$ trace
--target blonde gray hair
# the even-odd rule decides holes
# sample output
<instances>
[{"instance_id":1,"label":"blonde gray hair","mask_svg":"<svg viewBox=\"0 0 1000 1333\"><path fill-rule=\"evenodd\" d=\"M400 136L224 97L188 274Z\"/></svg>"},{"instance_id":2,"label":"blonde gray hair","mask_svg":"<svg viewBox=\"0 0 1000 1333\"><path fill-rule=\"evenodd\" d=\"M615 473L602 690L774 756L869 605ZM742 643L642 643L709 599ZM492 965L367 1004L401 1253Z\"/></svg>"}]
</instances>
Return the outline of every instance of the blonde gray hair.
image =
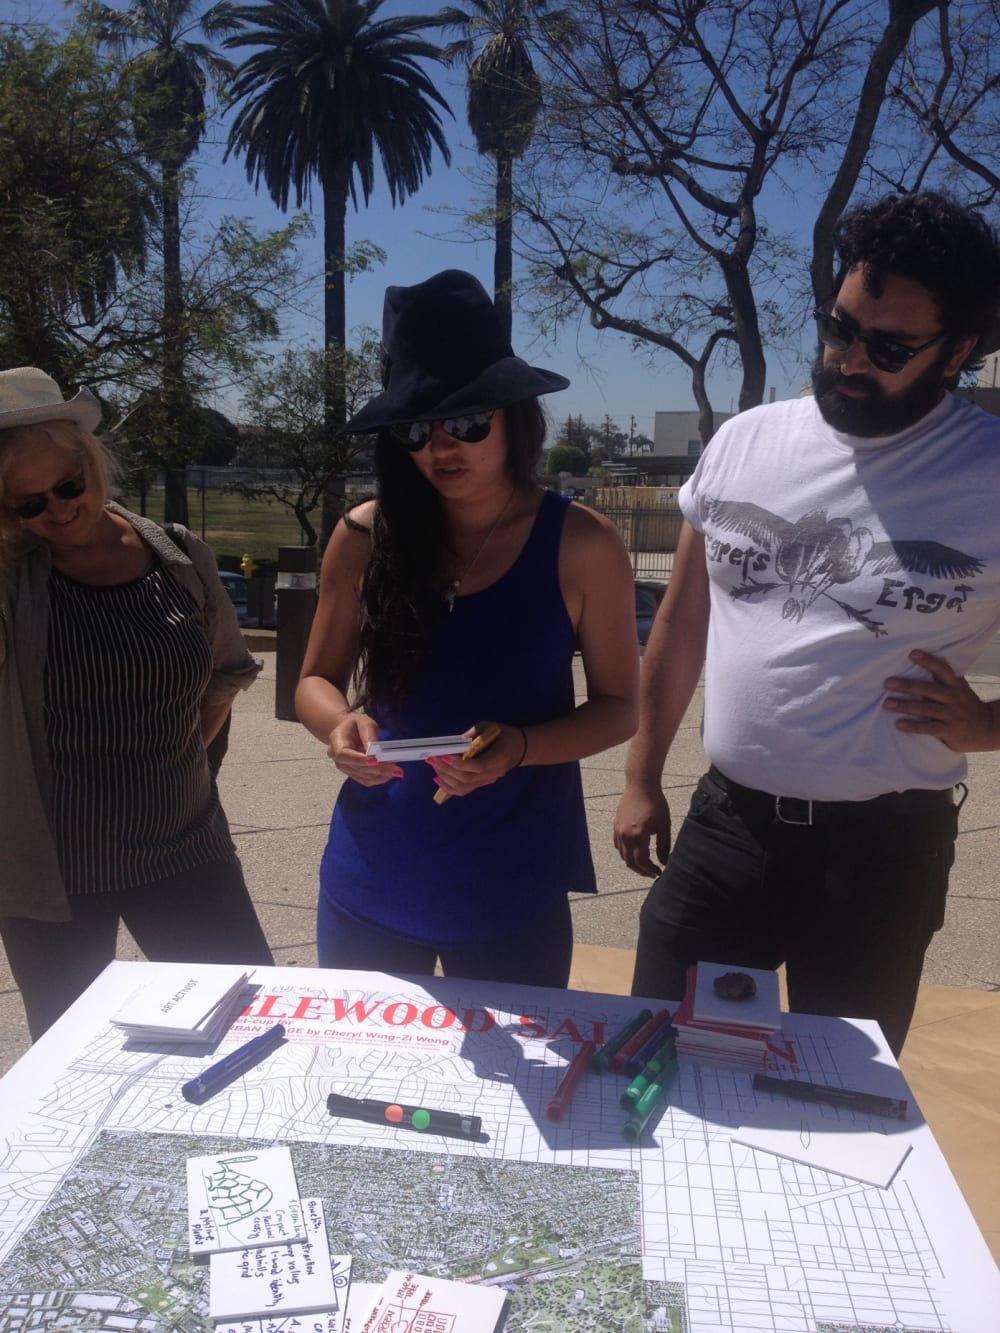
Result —
<instances>
[{"instance_id":1,"label":"blonde gray hair","mask_svg":"<svg viewBox=\"0 0 1000 1333\"><path fill-rule=\"evenodd\" d=\"M19 519L8 510L5 501L5 479L10 463L44 441L78 454L82 462L89 490L98 497L102 506L109 501L118 469L115 459L101 440L69 420L55 420L0 430L0 567L10 565L33 541L26 536Z\"/></svg>"}]
</instances>

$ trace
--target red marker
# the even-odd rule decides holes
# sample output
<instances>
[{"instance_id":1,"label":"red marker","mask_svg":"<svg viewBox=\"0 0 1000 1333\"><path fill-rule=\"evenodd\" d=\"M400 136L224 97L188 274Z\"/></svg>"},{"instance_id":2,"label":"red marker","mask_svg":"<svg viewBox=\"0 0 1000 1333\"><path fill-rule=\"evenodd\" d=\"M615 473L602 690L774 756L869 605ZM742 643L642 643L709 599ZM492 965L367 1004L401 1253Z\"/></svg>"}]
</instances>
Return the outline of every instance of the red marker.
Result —
<instances>
[{"instance_id":1,"label":"red marker","mask_svg":"<svg viewBox=\"0 0 1000 1333\"><path fill-rule=\"evenodd\" d=\"M645 1043L653 1034L659 1028L669 1019L669 1010L661 1009L645 1022L641 1028L613 1055L609 1063L609 1067L613 1073L623 1073L628 1061Z\"/></svg>"},{"instance_id":2,"label":"red marker","mask_svg":"<svg viewBox=\"0 0 1000 1333\"><path fill-rule=\"evenodd\" d=\"M591 1057L597 1049L597 1042L587 1041L576 1054L559 1083L551 1100L543 1112L548 1121L557 1122L563 1118L567 1107L589 1063Z\"/></svg>"}]
</instances>

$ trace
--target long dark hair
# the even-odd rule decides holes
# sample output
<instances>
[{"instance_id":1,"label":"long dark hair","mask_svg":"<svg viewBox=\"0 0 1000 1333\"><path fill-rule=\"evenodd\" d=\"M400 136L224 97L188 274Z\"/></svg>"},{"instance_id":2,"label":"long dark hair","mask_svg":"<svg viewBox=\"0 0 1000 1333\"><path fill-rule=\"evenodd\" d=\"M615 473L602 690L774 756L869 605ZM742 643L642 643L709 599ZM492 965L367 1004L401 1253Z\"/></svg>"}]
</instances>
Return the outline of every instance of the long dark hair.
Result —
<instances>
[{"instance_id":1,"label":"long dark hair","mask_svg":"<svg viewBox=\"0 0 1000 1333\"><path fill-rule=\"evenodd\" d=\"M427 657L432 634L443 609L438 579L445 541L445 515L437 491L420 473L406 451L388 431L380 432L375 445L376 501L372 532L372 551L362 584L362 619L356 684L357 702L396 714L406 700ZM538 399L532 398L504 407L507 447L506 474L514 486L528 486L534 481L546 432L545 416Z\"/></svg>"}]
</instances>

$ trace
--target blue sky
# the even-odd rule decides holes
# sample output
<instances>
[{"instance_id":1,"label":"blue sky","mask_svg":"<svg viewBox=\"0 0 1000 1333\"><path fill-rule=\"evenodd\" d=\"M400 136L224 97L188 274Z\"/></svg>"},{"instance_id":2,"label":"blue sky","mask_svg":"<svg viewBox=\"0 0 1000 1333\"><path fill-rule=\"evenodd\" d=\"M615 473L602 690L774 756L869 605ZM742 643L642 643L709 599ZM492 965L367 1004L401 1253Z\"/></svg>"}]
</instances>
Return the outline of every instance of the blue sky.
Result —
<instances>
[{"instance_id":1,"label":"blue sky","mask_svg":"<svg viewBox=\"0 0 1000 1333\"><path fill-rule=\"evenodd\" d=\"M471 271L492 290L492 244L469 238L461 217L490 202L489 173L493 165L477 155L465 117L464 70L442 70L440 86L455 115L444 124L453 159L449 168L436 153L431 174L420 191L401 207L394 208L380 179L368 208L348 213L348 242L372 241L386 253L385 264L349 280L348 293L348 328L380 327L385 286L418 282L443 268L458 267ZM684 367L664 353L635 353L620 333L597 333L585 323L561 329L555 344L539 337L536 329L518 317L515 308L514 349L526 359L562 373L572 381L570 389L545 400L550 414L558 423L571 414L599 424L607 415L627 433L634 417L633 431L652 437L654 412L695 408ZM261 230L280 227L287 221L263 191L255 193L239 160L222 163L227 123L213 122L195 164L197 171L195 214L208 225L226 214L251 217ZM303 274L315 274L314 294L284 326L284 340L293 344L322 342L322 263L319 239L300 245ZM68 12L58 0L6 0L7 17L15 22L44 21L56 27ZM780 398L795 395L808 372L804 362L769 355L769 384ZM722 370L708 384L717 410L733 410L738 381L734 373ZM388 0L384 12L435 12L440 0ZM321 230L320 195L314 193L312 213L317 233ZM217 405L231 412L239 410L229 395ZM122 0L114 0L115 8L128 8Z\"/></svg>"}]
</instances>

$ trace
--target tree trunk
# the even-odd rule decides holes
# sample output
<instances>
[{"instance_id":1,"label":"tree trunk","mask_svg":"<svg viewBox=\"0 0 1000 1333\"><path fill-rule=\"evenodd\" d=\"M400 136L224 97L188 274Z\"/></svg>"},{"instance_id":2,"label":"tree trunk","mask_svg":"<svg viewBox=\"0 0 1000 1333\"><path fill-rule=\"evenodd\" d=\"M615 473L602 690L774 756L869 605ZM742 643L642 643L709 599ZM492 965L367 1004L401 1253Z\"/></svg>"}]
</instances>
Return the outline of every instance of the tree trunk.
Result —
<instances>
[{"instance_id":1,"label":"tree trunk","mask_svg":"<svg viewBox=\"0 0 1000 1333\"><path fill-rule=\"evenodd\" d=\"M813 230L813 253L810 272L814 296L817 306L833 295L833 226L847 206L866 158L886 97L886 86L892 70L907 44L915 26L924 16L948 0L890 0L888 22L871 55L852 125L843 131L844 153L836 176L818 212Z\"/></svg>"},{"instance_id":2,"label":"tree trunk","mask_svg":"<svg viewBox=\"0 0 1000 1333\"><path fill-rule=\"evenodd\" d=\"M699 433L703 449L709 443L715 431L714 413L708 393L706 382L706 366L700 361L691 365L691 386L699 411Z\"/></svg>"},{"instance_id":3,"label":"tree trunk","mask_svg":"<svg viewBox=\"0 0 1000 1333\"><path fill-rule=\"evenodd\" d=\"M766 385L766 360L763 349L752 284L744 255L738 253L725 256L720 262L733 314L733 323L739 349L742 375L737 410L742 411L762 403ZM707 443L707 438L702 434L703 443Z\"/></svg>"},{"instance_id":4,"label":"tree trunk","mask_svg":"<svg viewBox=\"0 0 1000 1333\"><path fill-rule=\"evenodd\" d=\"M346 217L348 198L347 177L337 172L331 180L323 182L324 218L324 328L326 349L337 347L342 351L346 348L346 285L344 267L346 244ZM323 490L320 548L324 549L344 510L345 500L345 484L342 471L335 464L339 449L339 433L346 420L346 391L345 362L342 355L333 358L333 372L328 374L325 382L324 411L325 454L329 462L329 474Z\"/></svg>"},{"instance_id":5,"label":"tree trunk","mask_svg":"<svg viewBox=\"0 0 1000 1333\"><path fill-rule=\"evenodd\" d=\"M161 162L161 189L163 248L163 294L161 388L163 399L163 424L165 435L159 446L166 471L164 520L190 525L185 473L183 467L187 460L186 442L183 438L183 421L187 404L184 363L184 311L180 239L179 200L179 164Z\"/></svg>"},{"instance_id":6,"label":"tree trunk","mask_svg":"<svg viewBox=\"0 0 1000 1333\"><path fill-rule=\"evenodd\" d=\"M510 153L498 153L496 161L496 205L494 273L494 302L505 335L509 342L512 332L512 270L513 158Z\"/></svg>"}]
</instances>

